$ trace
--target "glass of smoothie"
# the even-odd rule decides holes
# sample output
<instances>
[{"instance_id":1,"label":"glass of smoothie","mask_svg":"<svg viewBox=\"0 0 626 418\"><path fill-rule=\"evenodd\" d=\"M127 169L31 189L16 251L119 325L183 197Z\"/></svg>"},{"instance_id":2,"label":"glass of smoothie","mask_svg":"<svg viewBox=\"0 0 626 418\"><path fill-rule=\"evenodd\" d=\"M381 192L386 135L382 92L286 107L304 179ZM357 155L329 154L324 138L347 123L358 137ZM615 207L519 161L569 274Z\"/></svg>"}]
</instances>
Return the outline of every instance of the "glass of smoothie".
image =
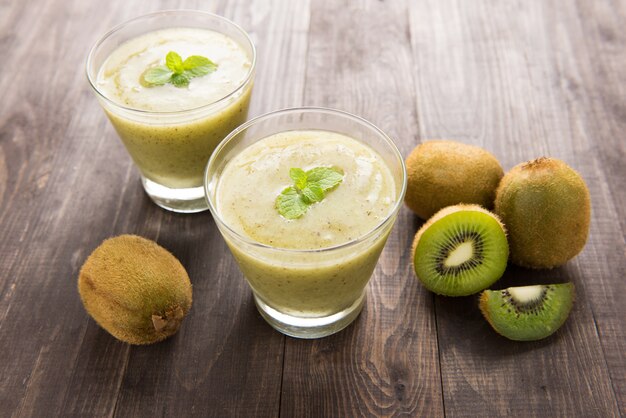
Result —
<instances>
[{"instance_id":1,"label":"glass of smoothie","mask_svg":"<svg viewBox=\"0 0 626 418\"><path fill-rule=\"evenodd\" d=\"M208 209L203 186L203 175L208 159L218 144L235 128L246 120L254 77L256 54L254 46L246 32L236 24L220 16L198 11L176 10L158 12L138 17L118 26L103 36L92 48L87 58L87 77L101 104L141 174L142 183L147 194L157 205L172 211L185 213L202 211Z\"/></svg>"},{"instance_id":2,"label":"glass of smoothie","mask_svg":"<svg viewBox=\"0 0 626 418\"><path fill-rule=\"evenodd\" d=\"M319 338L335 333L349 325L360 314L366 295L366 288L402 203L406 187L406 170L400 153L390 138L378 128L361 118L341 111L319 108L300 108L277 111L254 119L235 129L217 148L208 163L205 176L205 188L210 210L219 229L250 286L259 312L270 325L284 334L301 338Z\"/></svg>"}]
</instances>

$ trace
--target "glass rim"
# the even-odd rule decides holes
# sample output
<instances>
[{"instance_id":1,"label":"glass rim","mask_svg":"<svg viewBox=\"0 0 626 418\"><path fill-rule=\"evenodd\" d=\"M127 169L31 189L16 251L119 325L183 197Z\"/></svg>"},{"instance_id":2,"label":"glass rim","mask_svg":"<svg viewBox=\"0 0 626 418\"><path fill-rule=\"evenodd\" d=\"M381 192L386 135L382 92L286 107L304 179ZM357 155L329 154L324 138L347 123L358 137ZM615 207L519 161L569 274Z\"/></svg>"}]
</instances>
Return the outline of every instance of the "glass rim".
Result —
<instances>
[{"instance_id":1,"label":"glass rim","mask_svg":"<svg viewBox=\"0 0 626 418\"><path fill-rule=\"evenodd\" d=\"M383 131L375 125L364 118L342 110L322 107L293 107L273 111L256 117L248 121L236 128L221 141L211 155L206 167L204 175L204 185L205 197L214 220L218 221L228 232L247 244L257 248L274 251L295 254L305 254L322 253L351 247L359 244L369 239L383 229L398 213L403 203L407 187L407 174L404 160L399 150L391 138ZM314 249L296 249L281 247L277 247L261 243L237 232L222 219L213 203L209 189L209 171L216 163L217 157L224 148L231 140L251 126L274 117L291 113L319 113L335 115L356 121L370 129L380 136L389 147L400 164L402 175L402 182L400 192L392 209L383 220L366 233L349 241L331 246Z\"/></svg>"},{"instance_id":2,"label":"glass rim","mask_svg":"<svg viewBox=\"0 0 626 418\"><path fill-rule=\"evenodd\" d=\"M143 115L170 115L172 116L190 113L215 106L226 101L248 85L252 80L256 66L257 55L256 48L249 35L241 26L225 17L209 12L191 9L169 9L149 13L134 17L115 26L103 35L94 43L89 52L86 61L85 70L88 81L91 87L96 93L101 98L114 107L122 109L126 111ZM228 94L220 98L209 103L187 109L172 111L157 111L140 109L123 105L109 98L98 89L96 81L92 77L90 73L90 69L95 51L109 38L116 33L139 20L160 15L167 15L169 14L198 14L216 18L223 21L232 26L243 35L249 44L252 51L251 64L245 79ZM95 76L97 80L97 72Z\"/></svg>"}]
</instances>

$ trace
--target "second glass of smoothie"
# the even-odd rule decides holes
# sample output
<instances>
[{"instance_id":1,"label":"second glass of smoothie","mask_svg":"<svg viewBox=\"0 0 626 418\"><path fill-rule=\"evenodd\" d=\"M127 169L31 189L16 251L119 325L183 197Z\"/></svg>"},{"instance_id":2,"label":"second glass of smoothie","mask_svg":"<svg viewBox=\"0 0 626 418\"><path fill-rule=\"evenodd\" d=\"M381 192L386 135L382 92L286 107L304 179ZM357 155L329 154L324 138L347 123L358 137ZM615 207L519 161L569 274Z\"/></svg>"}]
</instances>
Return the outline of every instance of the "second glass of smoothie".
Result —
<instances>
[{"instance_id":1,"label":"second glass of smoothie","mask_svg":"<svg viewBox=\"0 0 626 418\"><path fill-rule=\"evenodd\" d=\"M254 77L256 55L254 46L246 32L234 23L220 16L198 11L179 10L158 12L136 18L120 25L102 37L91 50L87 62L87 76L106 113L140 172L145 191L157 205L175 212L197 212L208 209L203 187L203 173L210 155L219 143L235 128L246 120ZM166 58L169 52L176 52L182 60L194 56L206 57L215 65L210 73L192 77L185 86L178 86L170 82L157 85L147 85L144 76L147 70L156 67L166 68Z\"/></svg>"},{"instance_id":2,"label":"second glass of smoothie","mask_svg":"<svg viewBox=\"0 0 626 418\"><path fill-rule=\"evenodd\" d=\"M402 157L390 138L367 121L344 112L319 108L284 109L252 120L236 129L218 147L207 165L205 185L209 206L218 227L239 265L252 290L258 310L270 325L288 335L301 338L317 338L335 333L349 325L360 313L365 299L366 287L394 223L406 189L406 173ZM328 187L322 198L314 203L297 194L313 193L305 186L309 181L317 186ZM309 202L294 217L293 206L279 204L278 195L286 195ZM335 181L327 184L328 178L320 179L319 173L334 170Z\"/></svg>"}]
</instances>

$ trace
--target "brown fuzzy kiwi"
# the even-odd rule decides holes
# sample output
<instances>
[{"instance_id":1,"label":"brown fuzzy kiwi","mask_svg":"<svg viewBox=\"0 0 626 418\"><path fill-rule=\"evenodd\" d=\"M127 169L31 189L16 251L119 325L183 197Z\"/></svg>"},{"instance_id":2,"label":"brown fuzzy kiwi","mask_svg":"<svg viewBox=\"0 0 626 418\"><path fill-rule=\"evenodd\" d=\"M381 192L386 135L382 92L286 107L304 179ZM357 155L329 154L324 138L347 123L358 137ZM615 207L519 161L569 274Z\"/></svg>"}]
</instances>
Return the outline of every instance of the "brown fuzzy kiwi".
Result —
<instances>
[{"instance_id":1,"label":"brown fuzzy kiwi","mask_svg":"<svg viewBox=\"0 0 626 418\"><path fill-rule=\"evenodd\" d=\"M492 208L496 188L504 173L502 167L493 155L482 148L449 140L431 140L418 145L406 159L407 177L407 189L405 197L405 204L422 219L428 219L442 208L460 203L477 204L487 209Z\"/></svg>"},{"instance_id":2,"label":"brown fuzzy kiwi","mask_svg":"<svg viewBox=\"0 0 626 418\"><path fill-rule=\"evenodd\" d=\"M184 268L172 254L154 242L138 236L130 235L122 235L104 241L86 260L79 273L78 286L79 293L86 310L99 325L120 340L132 344L150 344L165 339L177 332L183 319L191 307L192 301L192 292L190 280Z\"/></svg>"},{"instance_id":3,"label":"brown fuzzy kiwi","mask_svg":"<svg viewBox=\"0 0 626 418\"><path fill-rule=\"evenodd\" d=\"M512 263L531 268L551 268L563 264L578 254L583 248L588 238L591 206L589 191L581 176L564 162L557 159L542 157L516 166L504 176L497 190L495 204L495 211L505 224L509 232L510 256Z\"/></svg>"}]
</instances>

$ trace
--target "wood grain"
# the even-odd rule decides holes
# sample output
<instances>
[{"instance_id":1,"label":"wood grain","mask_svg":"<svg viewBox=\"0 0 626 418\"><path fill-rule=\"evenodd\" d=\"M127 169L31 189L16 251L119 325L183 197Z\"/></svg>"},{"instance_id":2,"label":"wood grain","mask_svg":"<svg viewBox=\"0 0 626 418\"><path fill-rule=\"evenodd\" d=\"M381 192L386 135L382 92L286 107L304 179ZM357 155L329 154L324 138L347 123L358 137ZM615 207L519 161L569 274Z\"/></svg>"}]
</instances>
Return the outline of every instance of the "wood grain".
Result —
<instances>
[{"instance_id":1,"label":"wood grain","mask_svg":"<svg viewBox=\"0 0 626 418\"><path fill-rule=\"evenodd\" d=\"M357 321L341 333L317 341L301 341L288 338L286 343L281 416L293 417L398 416L437 416L443 414L438 366L436 334L430 294L420 293L409 269L408 249L414 231L408 214L403 210L398 220L400 225L391 236L370 284L366 306ZM412 93L411 60L408 39L407 3L403 2L384 3L373 1L342 3L327 1L317 2L311 12L311 22L304 104L337 108L362 116L380 126L406 151L415 143L416 111Z\"/></svg>"},{"instance_id":2,"label":"wood grain","mask_svg":"<svg viewBox=\"0 0 626 418\"><path fill-rule=\"evenodd\" d=\"M80 416L352 417L371 416L519 416L626 417L626 306L618 298L626 292L626 140L626 72L626 1L572 1L464 2L456 0L392 1L358 0L353 2L268 0L162 0L153 2L28 0L0 3L0 92L0 346L0 417ZM476 308L476 298L435 298L417 283L410 268L409 244L421 222L403 207L369 286L367 305L357 321L339 334L312 342L284 337L267 326L256 311L249 290L209 214L175 215L155 207L143 193L137 172L83 77L87 49L108 29L129 18L155 10L178 8L209 10L233 19L251 34L258 51L257 76L249 115L253 116L286 107L307 105L340 108L371 120L394 139L404 155L425 138L448 137L484 147L494 153L506 168L544 154L562 159L580 172L590 188L593 206L591 235L583 253L563 267L549 271L534 271L510 266L497 288L521 284L574 281L578 296L571 318L554 337L535 343L513 343L494 334ZM155 240L178 256L192 279L195 304L177 336L150 347L132 347L116 341L87 317L76 291L77 272L87 256L105 237L132 232Z\"/></svg>"},{"instance_id":3,"label":"wood grain","mask_svg":"<svg viewBox=\"0 0 626 418\"><path fill-rule=\"evenodd\" d=\"M0 409L21 416L39 416L49 413L59 413L87 322L76 294L75 262L82 257L77 248L85 248L84 240L97 239L109 223L103 216L107 209L114 209L113 201L89 199L89 191L95 183L81 183L86 188L78 189L94 152L100 145L99 139L93 135L65 137L68 127L74 124L77 113L72 107L81 101L84 86L82 65L63 65L62 56L51 52L68 39L71 32L86 32L93 24L84 20L87 7L77 2L68 2L65 9L50 1L38 5L39 14L32 14L32 7L19 8L12 16L12 46L6 52L7 65L3 67L3 83L4 99L1 104L0 136L7 169L6 187L3 199L0 223L2 270L0 309L0 345L5 356L0 365ZM80 213L93 213L97 204L101 208L100 225L88 239L81 234L92 222L98 223L98 216L86 217ZM67 62L84 62L84 50L80 47L66 51ZM18 62L31 68L44 68L35 84L32 72L19 71ZM81 162L74 160L74 150L88 145L92 147ZM105 126L105 122L85 112L87 126ZM63 66L65 77L52 70ZM71 189L83 192L77 195L67 192ZM120 180L115 174L109 177L111 181ZM111 168L118 168L113 160Z\"/></svg>"},{"instance_id":4,"label":"wood grain","mask_svg":"<svg viewBox=\"0 0 626 418\"><path fill-rule=\"evenodd\" d=\"M110 8L97 24L85 18L91 6L81 3L55 4L51 1L46 11L58 9L36 24L40 32L28 36L28 42L11 58L33 68L38 57L51 70L60 64L54 49L68 38L81 40L65 57L73 70L65 80L57 80L58 74L50 70L43 82L55 87L41 98L41 89L25 74L12 80L19 88L12 89L2 126L2 150L11 155L9 173L5 196L11 207L3 206L2 234L17 237L2 248L2 265L8 272L3 281L2 316L0 342L12 361L2 362L1 411L14 411L15 416L137 416L154 413L207 416L244 415L258 411L257 416L277 416L284 338L266 326L254 309L250 295L209 214L183 216L166 213L153 205L144 195L135 169L84 80L84 58L95 38L126 18L144 13L151 9ZM194 307L177 336L156 347L131 347L114 340L85 315L75 289L78 268L92 249L105 237L121 233L136 233L156 240L175 254L186 267L194 285ZM50 40L50 44L38 45L41 38ZM38 123L38 116L46 118L47 123ZM93 32L93 39L80 35ZM68 13L75 19L64 21Z\"/></svg>"},{"instance_id":5,"label":"wood grain","mask_svg":"<svg viewBox=\"0 0 626 418\"><path fill-rule=\"evenodd\" d=\"M626 317L626 305L618 298L626 292L626 241L626 185L625 179L626 143L623 133L626 128L626 72L626 39L623 28L626 18L626 2L613 2L578 2L564 10L574 23L568 32L570 40L566 95L571 109L582 128L584 138L595 158L588 162L584 153L576 154L578 161L587 164L588 177L592 179L592 233L588 247L579 260L577 266L581 269L586 291L591 301L593 316L611 379L612 387L618 403L621 416L626 416L626 327L623 322Z\"/></svg>"},{"instance_id":6,"label":"wood grain","mask_svg":"<svg viewBox=\"0 0 626 418\"><path fill-rule=\"evenodd\" d=\"M573 281L579 290L575 309L564 329L551 339L534 343L515 343L496 336L488 327L476 308L476 297L455 300L437 297L436 308L446 415L514 416L618 416L619 410L611 379L603 352L620 353L623 360L612 363L613 372L623 370L624 339L614 334L601 339L596 328L620 329L613 320L626 317L625 309L595 288L616 289L622 287L602 265L614 260L623 265L623 240L618 231L601 228L600 223L618 225L610 195L603 190L604 179L598 178L597 141L592 141L584 126L580 126L576 103L566 82L577 68L572 60L575 47L565 30L576 27L576 15L564 13L559 4L489 2L481 7L454 1L431 1L412 9L412 29L422 138L449 137L485 147L494 153L507 169L520 162L546 154L563 159L582 173L591 190L594 207L591 238L584 253L563 268L547 271L532 271L510 267L496 288L513 285ZM598 317L597 309L609 309L613 314ZM608 258L598 261L599 253Z\"/></svg>"}]
</instances>

